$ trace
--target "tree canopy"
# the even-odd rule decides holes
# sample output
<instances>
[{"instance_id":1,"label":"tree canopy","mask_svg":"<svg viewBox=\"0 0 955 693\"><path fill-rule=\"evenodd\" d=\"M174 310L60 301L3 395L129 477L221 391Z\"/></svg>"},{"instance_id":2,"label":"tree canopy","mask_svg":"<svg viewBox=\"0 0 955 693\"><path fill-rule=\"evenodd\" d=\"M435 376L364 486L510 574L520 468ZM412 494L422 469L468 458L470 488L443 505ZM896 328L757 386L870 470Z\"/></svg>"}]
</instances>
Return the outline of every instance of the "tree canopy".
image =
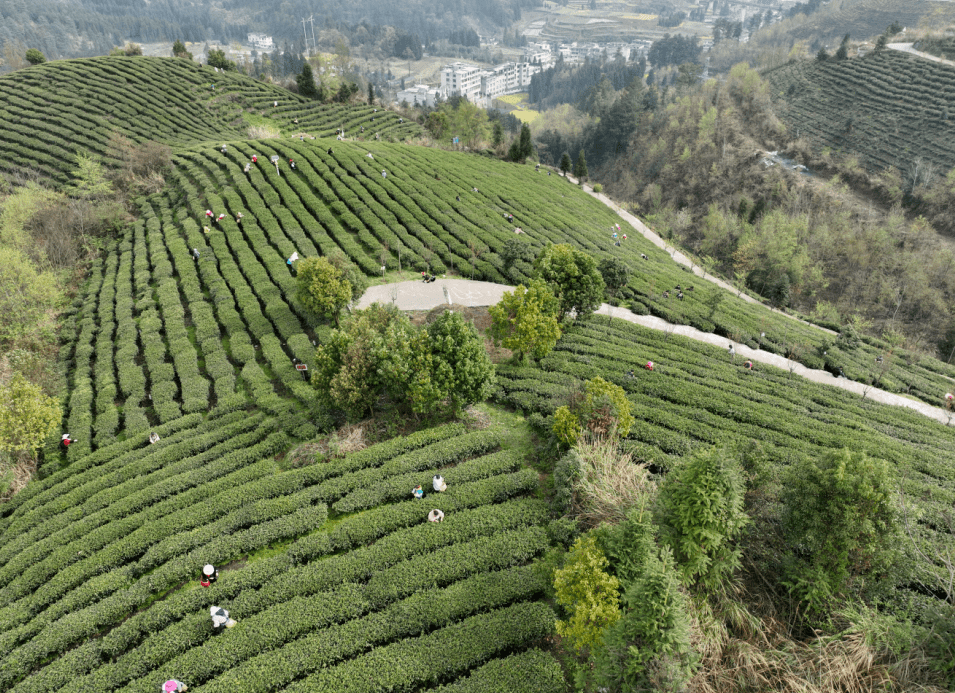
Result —
<instances>
[{"instance_id":1,"label":"tree canopy","mask_svg":"<svg viewBox=\"0 0 955 693\"><path fill-rule=\"evenodd\" d=\"M44 394L39 386L31 383L19 373L15 373L7 383L0 385L0 451L34 453L43 445L44 441L56 428L62 415L58 401L54 398Z\"/></svg>"},{"instance_id":2,"label":"tree canopy","mask_svg":"<svg viewBox=\"0 0 955 693\"><path fill-rule=\"evenodd\" d=\"M599 306L604 297L605 284L597 268L597 264L592 256L567 244L549 244L540 251L534 263L535 277L544 280L559 302L559 310L561 318L566 318L573 312L578 320L590 314Z\"/></svg>"},{"instance_id":3,"label":"tree canopy","mask_svg":"<svg viewBox=\"0 0 955 693\"><path fill-rule=\"evenodd\" d=\"M352 285L343 275L342 270L323 256L296 260L297 282L296 298L306 310L318 317L337 321L341 311L353 300Z\"/></svg>"},{"instance_id":4,"label":"tree canopy","mask_svg":"<svg viewBox=\"0 0 955 693\"><path fill-rule=\"evenodd\" d=\"M512 350L521 362L527 353L538 359L543 358L553 347L560 337L561 332L558 320L559 303L544 281L538 279L531 282L529 286L518 285L513 292L505 292L500 302L488 309L493 322L489 332L495 344Z\"/></svg>"}]
</instances>

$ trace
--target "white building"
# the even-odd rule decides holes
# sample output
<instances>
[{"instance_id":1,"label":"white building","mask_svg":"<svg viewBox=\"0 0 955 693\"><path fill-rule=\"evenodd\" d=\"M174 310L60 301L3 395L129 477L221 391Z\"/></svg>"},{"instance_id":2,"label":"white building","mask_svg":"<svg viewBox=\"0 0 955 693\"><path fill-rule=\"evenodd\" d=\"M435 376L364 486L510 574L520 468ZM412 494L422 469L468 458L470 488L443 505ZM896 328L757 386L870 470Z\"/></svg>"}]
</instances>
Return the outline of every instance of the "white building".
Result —
<instances>
[{"instance_id":1,"label":"white building","mask_svg":"<svg viewBox=\"0 0 955 693\"><path fill-rule=\"evenodd\" d=\"M424 85L416 85L414 86L397 92L397 102L400 104L406 102L411 106L434 107L440 90Z\"/></svg>"},{"instance_id":2,"label":"white building","mask_svg":"<svg viewBox=\"0 0 955 693\"><path fill-rule=\"evenodd\" d=\"M272 37L261 33L248 33L247 38L249 43L253 45L257 50L266 51L273 51L275 48Z\"/></svg>"},{"instance_id":3,"label":"white building","mask_svg":"<svg viewBox=\"0 0 955 693\"><path fill-rule=\"evenodd\" d=\"M457 95L464 96L471 102L483 108L489 108L492 100L505 94L524 90L529 87L531 76L541 71L541 66L537 64L507 62L490 69L484 69L466 63L456 62L442 68L441 85L441 93L445 98Z\"/></svg>"}]
</instances>

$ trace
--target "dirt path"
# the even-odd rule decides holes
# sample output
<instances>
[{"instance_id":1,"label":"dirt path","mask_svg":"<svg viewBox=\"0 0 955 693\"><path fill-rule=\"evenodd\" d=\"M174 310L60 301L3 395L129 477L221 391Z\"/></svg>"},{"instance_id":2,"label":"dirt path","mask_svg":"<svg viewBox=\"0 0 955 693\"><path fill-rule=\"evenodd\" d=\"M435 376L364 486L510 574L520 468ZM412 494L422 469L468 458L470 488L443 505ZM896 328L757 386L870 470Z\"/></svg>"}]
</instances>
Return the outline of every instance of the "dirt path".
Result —
<instances>
[{"instance_id":1,"label":"dirt path","mask_svg":"<svg viewBox=\"0 0 955 693\"><path fill-rule=\"evenodd\" d=\"M428 285L417 280L370 287L357 304L361 309L374 302L395 304L400 310L428 310L443 303L455 303L468 306L484 306L496 304L505 292L514 288L506 285L460 279L440 279ZM743 344L732 343L741 369L746 359L788 370L792 368L792 373L821 384L846 390L865 398L887 404L909 408L947 425L951 417L943 410L925 403L842 378L835 378L826 371L807 368L803 365L767 351L752 349ZM654 316L637 315L626 309L602 304L597 313L625 320L648 328L679 335L726 349L731 341L714 334L703 332L686 325L674 325Z\"/></svg>"},{"instance_id":2,"label":"dirt path","mask_svg":"<svg viewBox=\"0 0 955 693\"><path fill-rule=\"evenodd\" d=\"M913 43L887 43L887 48L912 54L921 58L955 67L955 61L947 60L931 54L914 49Z\"/></svg>"}]
</instances>

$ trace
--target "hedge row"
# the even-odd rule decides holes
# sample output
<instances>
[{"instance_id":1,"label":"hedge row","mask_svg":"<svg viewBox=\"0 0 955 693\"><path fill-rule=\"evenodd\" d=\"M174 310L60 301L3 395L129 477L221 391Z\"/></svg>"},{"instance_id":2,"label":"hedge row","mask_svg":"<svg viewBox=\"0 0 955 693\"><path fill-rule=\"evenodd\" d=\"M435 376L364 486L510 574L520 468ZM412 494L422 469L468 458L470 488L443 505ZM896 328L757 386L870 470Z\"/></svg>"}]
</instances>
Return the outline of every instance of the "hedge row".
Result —
<instances>
[{"instance_id":1,"label":"hedge row","mask_svg":"<svg viewBox=\"0 0 955 693\"><path fill-rule=\"evenodd\" d=\"M467 677L463 677L454 682L429 691L428 693L563 693L568 689L560 663L551 655L536 648L500 659L495 659L472 671Z\"/></svg>"}]
</instances>

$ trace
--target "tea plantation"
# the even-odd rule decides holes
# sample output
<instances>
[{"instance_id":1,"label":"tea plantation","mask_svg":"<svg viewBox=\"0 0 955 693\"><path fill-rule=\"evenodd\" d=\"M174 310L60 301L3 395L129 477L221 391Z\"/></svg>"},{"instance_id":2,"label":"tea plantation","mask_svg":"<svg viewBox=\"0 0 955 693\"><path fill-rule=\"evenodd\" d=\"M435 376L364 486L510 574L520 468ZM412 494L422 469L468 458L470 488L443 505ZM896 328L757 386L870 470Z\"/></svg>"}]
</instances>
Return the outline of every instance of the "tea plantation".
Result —
<instances>
[{"instance_id":1,"label":"tea plantation","mask_svg":"<svg viewBox=\"0 0 955 693\"><path fill-rule=\"evenodd\" d=\"M955 367L867 340L854 343L755 305L693 277L636 232L617 248L607 229L621 219L560 176L482 156L411 146L419 126L372 107L309 102L272 86L181 60L118 57L52 62L0 77L0 168L9 173L32 171L62 189L74 180L77 147L109 160L111 134L170 144L173 164L161 192L132 200L136 217L92 264L79 296L64 312L60 363L67 385L62 429L77 439L63 455L50 443L40 477L0 508L0 690L20 693L64 690L154 692L166 678L179 677L195 691L404 691L549 693L567 690L561 668L547 647L557 617L544 597L548 579L535 562L553 542L538 470L528 466L529 432L522 421L499 405L527 411L539 424L569 384L598 374L624 386L638 416L627 446L662 469L697 445L752 439L763 441L783 464L794 455L849 445L888 460L903 474L906 493L922 512L917 539L929 548L947 541L937 516L955 500L955 432L906 410L885 407L766 368L743 374L717 350L614 321L592 320L569 332L539 368L500 367L493 425L473 430L461 422L437 426L330 459L288 457L290 449L328 430L333 422L294 363L310 364L327 327L316 324L299 303L286 258L343 252L370 277L401 268L512 283L528 278L531 265L501 259L506 242L521 237L535 252L549 242L574 244L599 258L619 257L634 271L622 296L637 312L650 313L846 373L937 405L955 377ZM409 491L441 469L449 490L415 501ZM209 614L211 605L225 606L238 625L213 638ZM213 587L198 587L199 568L210 561L223 571ZM249 140L248 125L271 123L282 137ZM650 359L659 367L632 379L623 374ZM687 288L684 301L661 296L679 283ZM446 512L441 524L425 520L432 506ZM910 581L935 585L914 566Z\"/></svg>"},{"instance_id":2,"label":"tea plantation","mask_svg":"<svg viewBox=\"0 0 955 693\"><path fill-rule=\"evenodd\" d=\"M792 130L810 138L820 147L826 146L844 155L855 154L866 168L877 170L891 166L905 174L917 158L930 162L942 173L955 168L955 68L894 50L884 50L848 60L798 61L766 72L777 110Z\"/></svg>"}]
</instances>

